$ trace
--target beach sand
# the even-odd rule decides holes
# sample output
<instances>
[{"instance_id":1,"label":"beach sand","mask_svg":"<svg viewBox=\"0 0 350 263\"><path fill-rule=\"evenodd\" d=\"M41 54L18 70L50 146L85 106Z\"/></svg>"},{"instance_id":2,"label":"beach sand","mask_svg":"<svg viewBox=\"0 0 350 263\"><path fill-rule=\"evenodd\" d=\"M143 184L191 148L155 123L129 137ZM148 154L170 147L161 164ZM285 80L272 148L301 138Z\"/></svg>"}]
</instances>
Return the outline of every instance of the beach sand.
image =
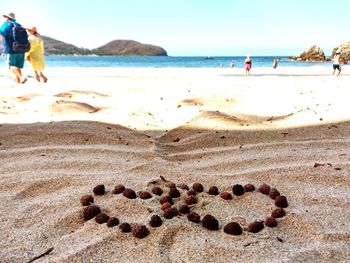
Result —
<instances>
[{"instance_id":1,"label":"beach sand","mask_svg":"<svg viewBox=\"0 0 350 263\"><path fill-rule=\"evenodd\" d=\"M49 83L38 85L32 77L23 85L14 85L5 70L0 70L0 198L1 202L0 225L0 262L26 262L48 252L34 262L325 262L349 262L350 258L350 146L349 73L335 78L330 75L331 69L325 67L281 68L275 70L268 68L253 68L251 77L245 77L243 69L101 68L47 68ZM197 194L198 203L190 207L202 217L209 213L219 220L219 231L209 230L198 224L188 221L186 215L164 220L158 196L152 194L152 199L128 199L121 194L111 193L117 183L137 191L150 191L155 186L160 186L167 195L170 182L191 186L197 182L203 183L205 191ZM227 200L206 193L210 186L217 186L220 192L231 192L233 184L253 184L257 189L263 182L276 189L287 198L289 206L285 208L286 216L277 219L277 227L266 227L258 233L247 232L247 223L265 220L276 207L274 200L256 190ZM80 197L90 193L102 211L132 225L143 224L149 228L149 235L142 240L122 231L117 227L110 228L93 220L84 221ZM239 222L244 229L243 234L238 236L227 235L222 228L231 221ZM162 226L153 229L149 224L150 216L159 214L163 220ZM103 183L108 191L102 196L93 194L93 187ZM187 191L179 189L182 196L174 199L177 208L184 203Z\"/></svg>"}]
</instances>

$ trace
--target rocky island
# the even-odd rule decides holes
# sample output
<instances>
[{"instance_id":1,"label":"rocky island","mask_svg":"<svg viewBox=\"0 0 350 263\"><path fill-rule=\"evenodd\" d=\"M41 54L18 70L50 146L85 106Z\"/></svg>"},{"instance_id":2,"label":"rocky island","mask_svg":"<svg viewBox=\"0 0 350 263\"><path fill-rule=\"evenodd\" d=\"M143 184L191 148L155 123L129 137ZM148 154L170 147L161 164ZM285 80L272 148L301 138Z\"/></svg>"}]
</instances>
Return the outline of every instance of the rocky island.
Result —
<instances>
[{"instance_id":1,"label":"rocky island","mask_svg":"<svg viewBox=\"0 0 350 263\"><path fill-rule=\"evenodd\" d=\"M45 54L48 55L101 55L124 56L167 56L166 50L161 47L153 45L148 44L144 44L133 40L114 40L100 47L90 50L91 49L81 48L76 46L47 36L42 36L45 43ZM2 52L2 43L0 43L0 52Z\"/></svg>"},{"instance_id":2,"label":"rocky island","mask_svg":"<svg viewBox=\"0 0 350 263\"><path fill-rule=\"evenodd\" d=\"M322 62L327 61L324 51L318 46L317 45L313 45L308 49L300 54L299 56L289 58L290 60L295 61L301 61L318 62Z\"/></svg>"}]
</instances>

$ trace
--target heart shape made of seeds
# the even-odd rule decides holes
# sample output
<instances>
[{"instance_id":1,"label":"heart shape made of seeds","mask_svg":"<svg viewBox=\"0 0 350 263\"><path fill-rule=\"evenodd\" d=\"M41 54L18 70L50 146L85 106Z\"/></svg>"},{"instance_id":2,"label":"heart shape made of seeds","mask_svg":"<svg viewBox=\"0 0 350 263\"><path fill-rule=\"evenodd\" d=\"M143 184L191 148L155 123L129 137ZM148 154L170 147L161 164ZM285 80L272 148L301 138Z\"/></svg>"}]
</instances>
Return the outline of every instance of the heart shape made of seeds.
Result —
<instances>
[{"instance_id":1,"label":"heart shape made of seeds","mask_svg":"<svg viewBox=\"0 0 350 263\"><path fill-rule=\"evenodd\" d=\"M139 198L145 200L155 198L159 199L159 203L162 211L162 215L156 214L152 215L148 223L150 227L155 228L162 226L164 219L169 220L175 217L179 217L186 216L188 220L196 224L200 224L205 228L211 230L219 230L220 221L210 214L207 214L203 216L193 211L200 198L204 198L206 194L212 196L217 196L224 200L228 201L232 200L234 196L239 197L245 194L257 191L262 194L267 195L273 200L276 207L272 212L264 221L257 220L250 223L245 219L241 217L237 217L223 227L223 231L227 234L234 235L240 235L245 231L257 233L265 227L276 227L278 223L276 219L285 216L285 212L284 208L288 207L288 202L286 197L280 194L278 190L264 183L259 186L257 190L253 184L247 184L243 186L239 184L233 184L231 192L221 191L215 186L211 186L206 192L203 185L199 182L193 183L191 189L187 185L182 183L177 185L175 183L167 181L164 177L160 177L168 190L166 194L161 186L153 186L150 191L139 191L137 194L133 189L127 188L121 184L117 184L112 192L115 195L122 194L125 198L132 199ZM100 207L95 202L93 195L86 194L81 197L80 201L83 206L83 214L84 220L89 220L94 218L97 223L102 224L106 223L108 227L114 227L118 225L120 230L125 233L131 232L136 238L143 238L149 235L149 230L146 225L142 223L132 224L125 222L120 223L118 218L110 216L102 211ZM92 192L97 196L103 196L106 192L105 186L101 184L94 187ZM157 179L150 184L158 184ZM197 195L201 193L201 197Z\"/></svg>"}]
</instances>

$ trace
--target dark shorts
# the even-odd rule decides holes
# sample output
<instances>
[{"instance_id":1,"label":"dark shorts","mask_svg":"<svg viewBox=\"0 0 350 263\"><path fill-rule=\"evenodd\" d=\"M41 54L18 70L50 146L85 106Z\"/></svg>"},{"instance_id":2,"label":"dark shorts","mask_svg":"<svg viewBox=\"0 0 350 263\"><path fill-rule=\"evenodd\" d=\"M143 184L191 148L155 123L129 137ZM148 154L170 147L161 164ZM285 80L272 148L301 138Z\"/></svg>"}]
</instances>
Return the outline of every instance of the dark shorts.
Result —
<instances>
[{"instance_id":1,"label":"dark shorts","mask_svg":"<svg viewBox=\"0 0 350 263\"><path fill-rule=\"evenodd\" d=\"M23 69L25 57L24 53L16 53L14 54L6 54L6 60L7 62L9 67L15 67Z\"/></svg>"},{"instance_id":2,"label":"dark shorts","mask_svg":"<svg viewBox=\"0 0 350 263\"><path fill-rule=\"evenodd\" d=\"M333 70L337 70L336 69L340 71L341 71L340 65L338 64L333 64Z\"/></svg>"}]
</instances>

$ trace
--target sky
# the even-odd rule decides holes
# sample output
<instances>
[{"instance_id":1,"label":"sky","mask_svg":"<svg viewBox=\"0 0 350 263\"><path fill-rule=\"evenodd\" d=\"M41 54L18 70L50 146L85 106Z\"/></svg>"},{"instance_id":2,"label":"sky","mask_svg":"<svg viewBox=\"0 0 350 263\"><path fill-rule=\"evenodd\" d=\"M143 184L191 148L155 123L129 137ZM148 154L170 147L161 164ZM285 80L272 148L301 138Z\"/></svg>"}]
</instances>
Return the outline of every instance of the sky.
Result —
<instances>
[{"instance_id":1,"label":"sky","mask_svg":"<svg viewBox=\"0 0 350 263\"><path fill-rule=\"evenodd\" d=\"M163 47L170 56L235 56L248 54L253 55L298 55L309 47L315 44L321 47L328 56L333 48L350 40L348 13L350 6L350 0L196 0L45 0L0 0L0 10L3 14L14 12L19 23L26 27L36 26L41 34L81 47L90 48L96 48L116 39L127 39Z\"/></svg>"}]
</instances>

